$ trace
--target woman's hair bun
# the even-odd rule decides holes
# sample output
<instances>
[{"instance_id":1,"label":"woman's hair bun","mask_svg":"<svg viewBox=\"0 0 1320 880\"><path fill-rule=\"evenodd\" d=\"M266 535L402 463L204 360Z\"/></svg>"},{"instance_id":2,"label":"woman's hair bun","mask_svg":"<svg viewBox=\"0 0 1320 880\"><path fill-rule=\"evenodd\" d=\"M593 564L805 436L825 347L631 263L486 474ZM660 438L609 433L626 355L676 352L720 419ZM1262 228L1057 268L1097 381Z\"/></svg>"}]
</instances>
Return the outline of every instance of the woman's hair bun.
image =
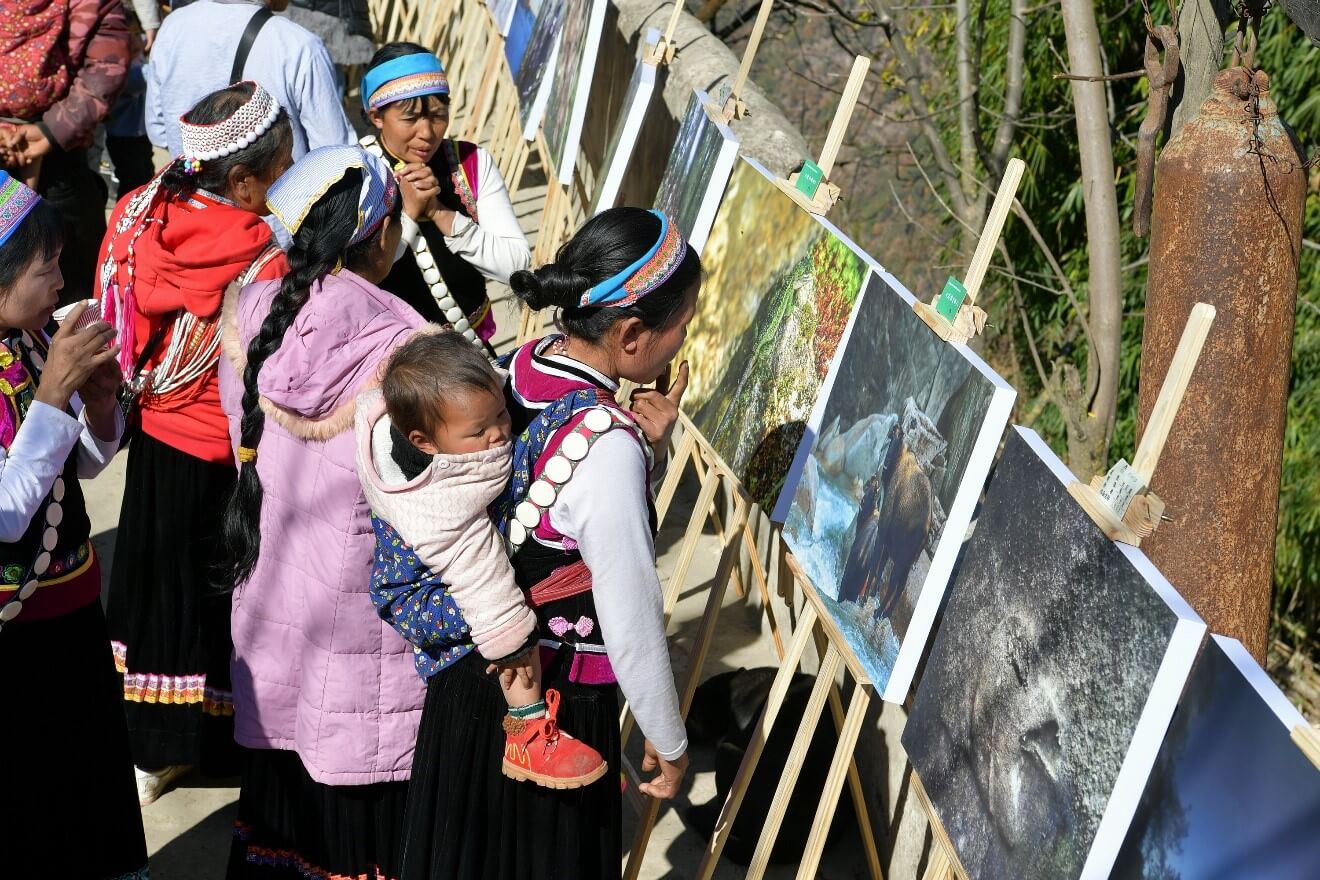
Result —
<instances>
[{"instance_id":1,"label":"woman's hair bun","mask_svg":"<svg viewBox=\"0 0 1320 880\"><path fill-rule=\"evenodd\" d=\"M533 309L538 310L554 307L566 308L577 307L581 296L591 287L591 282L579 273L560 263L549 263L534 271L520 270L511 275L509 284L515 295Z\"/></svg>"}]
</instances>

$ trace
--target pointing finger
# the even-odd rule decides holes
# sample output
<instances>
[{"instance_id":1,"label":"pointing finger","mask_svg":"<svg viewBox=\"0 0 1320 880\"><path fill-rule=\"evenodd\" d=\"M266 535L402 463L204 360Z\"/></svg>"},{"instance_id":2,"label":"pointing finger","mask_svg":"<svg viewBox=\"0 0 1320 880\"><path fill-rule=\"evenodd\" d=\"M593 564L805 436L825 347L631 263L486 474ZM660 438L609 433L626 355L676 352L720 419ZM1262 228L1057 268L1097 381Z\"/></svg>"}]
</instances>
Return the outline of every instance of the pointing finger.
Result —
<instances>
[{"instance_id":1,"label":"pointing finger","mask_svg":"<svg viewBox=\"0 0 1320 880\"><path fill-rule=\"evenodd\" d=\"M689 380L689 363L685 360L679 366L675 380L669 389L665 394L665 397L677 405L680 402L686 390Z\"/></svg>"}]
</instances>

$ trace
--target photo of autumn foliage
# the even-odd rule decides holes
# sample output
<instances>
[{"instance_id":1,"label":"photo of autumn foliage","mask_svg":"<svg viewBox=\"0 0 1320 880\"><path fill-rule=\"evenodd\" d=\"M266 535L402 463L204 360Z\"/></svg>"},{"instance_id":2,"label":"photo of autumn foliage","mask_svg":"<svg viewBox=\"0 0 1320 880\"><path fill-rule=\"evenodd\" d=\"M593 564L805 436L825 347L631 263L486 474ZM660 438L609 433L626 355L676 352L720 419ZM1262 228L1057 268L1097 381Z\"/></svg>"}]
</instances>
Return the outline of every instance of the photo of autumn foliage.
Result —
<instances>
[{"instance_id":1,"label":"photo of autumn foliage","mask_svg":"<svg viewBox=\"0 0 1320 880\"><path fill-rule=\"evenodd\" d=\"M693 376L686 401L694 422L747 487L752 498L768 510L774 506L851 313L867 277L868 264L849 241L827 223L805 212L777 187L772 176L753 161L743 160L736 167L702 256L706 278L683 356L690 359Z\"/></svg>"}]
</instances>

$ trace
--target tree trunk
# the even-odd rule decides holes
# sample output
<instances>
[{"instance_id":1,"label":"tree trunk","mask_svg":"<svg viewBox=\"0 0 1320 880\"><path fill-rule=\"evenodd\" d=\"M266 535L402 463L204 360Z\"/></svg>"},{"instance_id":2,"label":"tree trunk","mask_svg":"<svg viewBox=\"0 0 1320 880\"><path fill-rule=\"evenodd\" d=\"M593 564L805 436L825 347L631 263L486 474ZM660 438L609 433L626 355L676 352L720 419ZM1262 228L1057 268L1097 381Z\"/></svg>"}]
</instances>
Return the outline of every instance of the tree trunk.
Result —
<instances>
[{"instance_id":1,"label":"tree trunk","mask_svg":"<svg viewBox=\"0 0 1320 880\"><path fill-rule=\"evenodd\" d=\"M1166 124L1165 143L1196 115L1204 101L1209 97L1213 80L1223 65L1225 29L1233 19L1230 0L1182 0L1178 18L1180 57L1182 68L1170 94L1171 122Z\"/></svg>"},{"instance_id":2,"label":"tree trunk","mask_svg":"<svg viewBox=\"0 0 1320 880\"><path fill-rule=\"evenodd\" d=\"M955 27L957 48L956 59L959 106L959 184L966 197L967 208L962 219L968 228L979 229L982 221L977 172L979 163L975 137L976 115L979 105L974 85L970 1L956 0L956 19ZM969 254L974 250L979 235L964 228L961 238L964 243L964 251Z\"/></svg>"},{"instance_id":3,"label":"tree trunk","mask_svg":"<svg viewBox=\"0 0 1320 880\"><path fill-rule=\"evenodd\" d=\"M1099 366L1099 382L1095 398L1086 409L1088 424L1085 461L1069 460L1070 467L1084 478L1103 471L1116 411L1122 312L1120 232L1114 169L1104 82L1075 80L1071 81L1079 145L1088 239L1089 274L1088 283L1089 318L1095 349L1089 353ZM1072 75L1098 77L1103 74L1095 10L1090 0L1060 0Z\"/></svg>"}]
</instances>

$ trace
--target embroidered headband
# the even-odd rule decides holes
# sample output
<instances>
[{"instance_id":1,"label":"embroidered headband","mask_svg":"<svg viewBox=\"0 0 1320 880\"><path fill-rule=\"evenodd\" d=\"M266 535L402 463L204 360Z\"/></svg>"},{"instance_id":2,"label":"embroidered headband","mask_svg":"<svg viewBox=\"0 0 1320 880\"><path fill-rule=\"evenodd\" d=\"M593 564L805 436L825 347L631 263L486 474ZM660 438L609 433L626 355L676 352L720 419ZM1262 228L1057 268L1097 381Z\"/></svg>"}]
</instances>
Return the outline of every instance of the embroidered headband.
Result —
<instances>
[{"instance_id":1,"label":"embroidered headband","mask_svg":"<svg viewBox=\"0 0 1320 880\"><path fill-rule=\"evenodd\" d=\"M24 219L41 199L39 195L5 171L0 170L0 244L5 243L19 227Z\"/></svg>"},{"instance_id":2,"label":"embroidered headband","mask_svg":"<svg viewBox=\"0 0 1320 880\"><path fill-rule=\"evenodd\" d=\"M179 118L185 169L190 173L198 173L203 162L210 161L235 153L251 145L273 126L282 109L269 92L255 82L247 81L238 84L253 86L252 96L226 119L212 124L189 123L184 117Z\"/></svg>"},{"instance_id":3,"label":"embroidered headband","mask_svg":"<svg viewBox=\"0 0 1320 880\"><path fill-rule=\"evenodd\" d=\"M373 233L392 209L397 198L397 185L387 163L357 146L332 145L319 148L306 154L272 185L267 194L266 206L292 237L297 233L313 205L352 168L361 169L363 178L358 203L357 227L349 240L350 245L363 241Z\"/></svg>"},{"instance_id":4,"label":"embroidered headband","mask_svg":"<svg viewBox=\"0 0 1320 880\"><path fill-rule=\"evenodd\" d=\"M447 78L439 60L431 53L416 53L396 58L372 68L364 75L360 88L364 109L377 109L391 103L410 98L436 94L445 95L449 93Z\"/></svg>"},{"instance_id":5,"label":"embroidered headband","mask_svg":"<svg viewBox=\"0 0 1320 880\"><path fill-rule=\"evenodd\" d=\"M612 277L593 286L581 296L579 307L610 306L621 307L630 305L658 288L670 278L687 252L687 243L675 224L662 211L650 210L662 222L657 242L639 259Z\"/></svg>"}]
</instances>

